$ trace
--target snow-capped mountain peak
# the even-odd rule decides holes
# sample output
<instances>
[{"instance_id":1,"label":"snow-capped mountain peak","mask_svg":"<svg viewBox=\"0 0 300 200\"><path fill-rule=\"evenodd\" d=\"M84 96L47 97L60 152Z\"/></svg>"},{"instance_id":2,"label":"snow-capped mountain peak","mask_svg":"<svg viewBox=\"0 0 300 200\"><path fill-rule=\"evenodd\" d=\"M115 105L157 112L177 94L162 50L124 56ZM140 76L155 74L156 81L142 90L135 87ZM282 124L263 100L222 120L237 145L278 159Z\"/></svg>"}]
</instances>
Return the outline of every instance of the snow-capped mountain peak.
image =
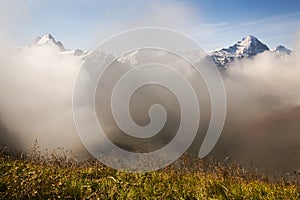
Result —
<instances>
[{"instance_id":1,"label":"snow-capped mountain peak","mask_svg":"<svg viewBox=\"0 0 300 200\"><path fill-rule=\"evenodd\" d=\"M236 49L235 53L237 56L248 57L252 57L259 53L269 50L269 48L255 37L250 35L248 35L240 41L236 43L233 47L235 49Z\"/></svg>"},{"instance_id":2,"label":"snow-capped mountain peak","mask_svg":"<svg viewBox=\"0 0 300 200\"><path fill-rule=\"evenodd\" d=\"M41 37L38 37L36 38L31 46L46 46L57 47L61 50L64 51L66 50L63 45L60 41L56 41L52 35L48 33Z\"/></svg>"},{"instance_id":3,"label":"snow-capped mountain peak","mask_svg":"<svg viewBox=\"0 0 300 200\"><path fill-rule=\"evenodd\" d=\"M239 41L235 44L227 48L225 48L211 52L210 55L214 61L218 66L219 67L226 67L232 62L237 59L241 59L245 57L251 58L258 54L269 50L269 48L255 37L251 35L249 35L245 37L240 41Z\"/></svg>"},{"instance_id":4,"label":"snow-capped mountain peak","mask_svg":"<svg viewBox=\"0 0 300 200\"><path fill-rule=\"evenodd\" d=\"M255 37L251 35L249 35L245 37L240 41L238 43L240 44L248 47L252 44L256 44L261 42Z\"/></svg>"},{"instance_id":5,"label":"snow-capped mountain peak","mask_svg":"<svg viewBox=\"0 0 300 200\"><path fill-rule=\"evenodd\" d=\"M280 45L276 47L274 51L275 52L280 55L290 55L292 51L289 49L288 49L282 45Z\"/></svg>"},{"instance_id":6,"label":"snow-capped mountain peak","mask_svg":"<svg viewBox=\"0 0 300 200\"><path fill-rule=\"evenodd\" d=\"M37 37L36 41L35 39L37 45L42 45L46 44L50 42L55 42L55 41L54 37L50 34L45 34L45 35L41 37Z\"/></svg>"}]
</instances>

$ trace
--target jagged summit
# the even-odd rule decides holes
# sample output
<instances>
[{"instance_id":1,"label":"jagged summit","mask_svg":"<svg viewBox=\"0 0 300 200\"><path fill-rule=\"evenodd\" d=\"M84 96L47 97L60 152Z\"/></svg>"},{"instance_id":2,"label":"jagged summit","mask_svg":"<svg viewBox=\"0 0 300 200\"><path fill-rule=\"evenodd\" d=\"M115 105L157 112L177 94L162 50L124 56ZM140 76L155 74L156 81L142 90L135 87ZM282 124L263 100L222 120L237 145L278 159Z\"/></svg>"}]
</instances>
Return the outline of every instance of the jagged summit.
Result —
<instances>
[{"instance_id":1,"label":"jagged summit","mask_svg":"<svg viewBox=\"0 0 300 200\"><path fill-rule=\"evenodd\" d=\"M48 33L46 34L45 35L41 37L39 36L35 39L35 43L38 44L44 44L48 42L49 41L55 41L54 37L50 34Z\"/></svg>"},{"instance_id":2,"label":"jagged summit","mask_svg":"<svg viewBox=\"0 0 300 200\"><path fill-rule=\"evenodd\" d=\"M255 36L249 35L245 37L239 42L244 44L248 45L246 44L257 43L261 43Z\"/></svg>"},{"instance_id":3,"label":"jagged summit","mask_svg":"<svg viewBox=\"0 0 300 200\"><path fill-rule=\"evenodd\" d=\"M251 35L245 36L242 40L237 42L237 43L230 47L229 48L233 54L234 53L236 56L241 57L252 57L256 55L265 51L269 50L269 48L255 37Z\"/></svg>"},{"instance_id":4,"label":"jagged summit","mask_svg":"<svg viewBox=\"0 0 300 200\"><path fill-rule=\"evenodd\" d=\"M284 46L282 45L280 45L276 47L274 51L275 52L280 55L290 55L292 51Z\"/></svg>"},{"instance_id":5,"label":"jagged summit","mask_svg":"<svg viewBox=\"0 0 300 200\"><path fill-rule=\"evenodd\" d=\"M56 41L52 35L48 33L41 37L40 36L36 38L31 46L48 46L57 47L61 50L64 51L66 50L63 45L62 42L58 41Z\"/></svg>"},{"instance_id":6,"label":"jagged summit","mask_svg":"<svg viewBox=\"0 0 300 200\"><path fill-rule=\"evenodd\" d=\"M41 47L49 47L58 49L61 53L66 54L72 54L76 56L82 56L88 53L88 51L84 51L80 49L72 50L66 49L62 43L63 42L57 41L56 41L54 37L49 33L48 33L40 37L40 36L35 39L32 43L32 44L24 48Z\"/></svg>"},{"instance_id":7,"label":"jagged summit","mask_svg":"<svg viewBox=\"0 0 300 200\"><path fill-rule=\"evenodd\" d=\"M249 36L244 37L242 40L237 42L237 44L240 44L241 46L250 47L252 45L256 45L261 43L257 38L251 35L247 35Z\"/></svg>"},{"instance_id":8,"label":"jagged summit","mask_svg":"<svg viewBox=\"0 0 300 200\"><path fill-rule=\"evenodd\" d=\"M264 44L255 37L251 35L249 35L245 37L240 41L239 41L235 44L227 48L225 48L211 52L210 55L214 61L218 66L219 67L226 67L232 62L237 59L241 59L245 57L251 58L258 54L269 50L268 46Z\"/></svg>"}]
</instances>

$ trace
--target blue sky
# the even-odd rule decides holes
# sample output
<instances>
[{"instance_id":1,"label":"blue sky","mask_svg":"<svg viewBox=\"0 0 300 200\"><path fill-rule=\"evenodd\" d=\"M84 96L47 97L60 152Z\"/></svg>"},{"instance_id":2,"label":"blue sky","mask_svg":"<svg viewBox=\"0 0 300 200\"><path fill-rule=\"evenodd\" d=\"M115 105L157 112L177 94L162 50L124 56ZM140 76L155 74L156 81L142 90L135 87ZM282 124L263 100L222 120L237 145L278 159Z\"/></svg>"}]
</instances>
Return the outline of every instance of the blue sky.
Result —
<instances>
[{"instance_id":1,"label":"blue sky","mask_svg":"<svg viewBox=\"0 0 300 200\"><path fill-rule=\"evenodd\" d=\"M293 42L300 29L300 0L272 0L268 1L258 0L242 0L238 1L228 0L188 0L184 1L174 0L85 0L78 1L66 0L25 0L20 6L19 11L24 12L23 19L18 20L18 28L16 28L14 34L21 46L28 43L37 36L47 33L51 33L55 38L62 41L67 48L80 48L85 49L92 48L99 42L109 36L123 30L130 28L148 26L159 26L176 29L191 36L199 42L205 49L209 50L230 45L245 36L250 34L256 36L262 41L267 44L272 48L281 43L293 49Z\"/></svg>"}]
</instances>

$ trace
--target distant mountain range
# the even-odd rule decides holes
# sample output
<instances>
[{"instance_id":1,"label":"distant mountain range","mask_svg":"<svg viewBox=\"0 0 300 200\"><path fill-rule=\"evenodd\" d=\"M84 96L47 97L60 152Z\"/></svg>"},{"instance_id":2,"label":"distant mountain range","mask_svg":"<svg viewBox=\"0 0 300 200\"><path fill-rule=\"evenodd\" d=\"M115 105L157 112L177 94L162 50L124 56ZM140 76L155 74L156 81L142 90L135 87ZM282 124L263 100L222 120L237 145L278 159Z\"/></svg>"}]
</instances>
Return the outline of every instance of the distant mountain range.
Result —
<instances>
[{"instance_id":1,"label":"distant mountain range","mask_svg":"<svg viewBox=\"0 0 300 200\"><path fill-rule=\"evenodd\" d=\"M213 60L219 68L225 68L229 66L230 64L236 60L240 60L244 58L252 58L258 54L263 53L261 52L269 51L273 52L277 55L282 56L289 55L292 51L281 45L277 46L274 50L270 50L268 46L264 44L255 37L250 35L244 38L233 45L227 48L223 48L209 53Z\"/></svg>"},{"instance_id":2,"label":"distant mountain range","mask_svg":"<svg viewBox=\"0 0 300 200\"><path fill-rule=\"evenodd\" d=\"M281 45L277 46L274 50L270 50L270 48L255 37L251 35L248 35L233 45L228 47L229 48L224 48L217 50L212 51L208 53L208 56L211 57L214 62L218 68L225 69L230 66L230 64L237 60L240 60L244 58L252 58L261 53L267 51L271 52L278 56L283 56L290 55L292 51L289 49ZM60 52L69 54L73 54L75 56L79 56L83 59L87 58L91 51L84 51L80 49L70 50L65 48L62 42L55 40L51 34L47 34L41 37L37 37L32 44L22 49L26 49L36 47L50 47L57 48ZM135 59L136 55L130 54L131 55L123 58L127 59ZM138 54L138 51L135 51L134 54ZM193 52L194 56L198 53Z\"/></svg>"}]
</instances>

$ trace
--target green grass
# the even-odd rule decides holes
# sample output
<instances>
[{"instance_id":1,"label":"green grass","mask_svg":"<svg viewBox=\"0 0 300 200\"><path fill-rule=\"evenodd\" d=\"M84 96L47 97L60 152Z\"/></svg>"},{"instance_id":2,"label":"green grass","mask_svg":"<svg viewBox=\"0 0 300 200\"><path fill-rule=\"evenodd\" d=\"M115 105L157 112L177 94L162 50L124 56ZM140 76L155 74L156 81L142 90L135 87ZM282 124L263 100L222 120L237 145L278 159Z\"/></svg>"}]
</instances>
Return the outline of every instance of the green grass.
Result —
<instances>
[{"instance_id":1,"label":"green grass","mask_svg":"<svg viewBox=\"0 0 300 200\"><path fill-rule=\"evenodd\" d=\"M53 156L46 159L39 157L23 158L19 156L17 159L2 154L0 158L0 198L3 199L300 199L300 186L296 183L288 183L283 180L275 182L270 180L264 175L259 173L256 169L246 170L237 165L232 164L226 166L214 161L207 162L186 156L174 164L159 171L135 174L117 171L102 165L98 162L91 160L81 164L71 161L67 161L66 157L60 158Z\"/></svg>"}]
</instances>

